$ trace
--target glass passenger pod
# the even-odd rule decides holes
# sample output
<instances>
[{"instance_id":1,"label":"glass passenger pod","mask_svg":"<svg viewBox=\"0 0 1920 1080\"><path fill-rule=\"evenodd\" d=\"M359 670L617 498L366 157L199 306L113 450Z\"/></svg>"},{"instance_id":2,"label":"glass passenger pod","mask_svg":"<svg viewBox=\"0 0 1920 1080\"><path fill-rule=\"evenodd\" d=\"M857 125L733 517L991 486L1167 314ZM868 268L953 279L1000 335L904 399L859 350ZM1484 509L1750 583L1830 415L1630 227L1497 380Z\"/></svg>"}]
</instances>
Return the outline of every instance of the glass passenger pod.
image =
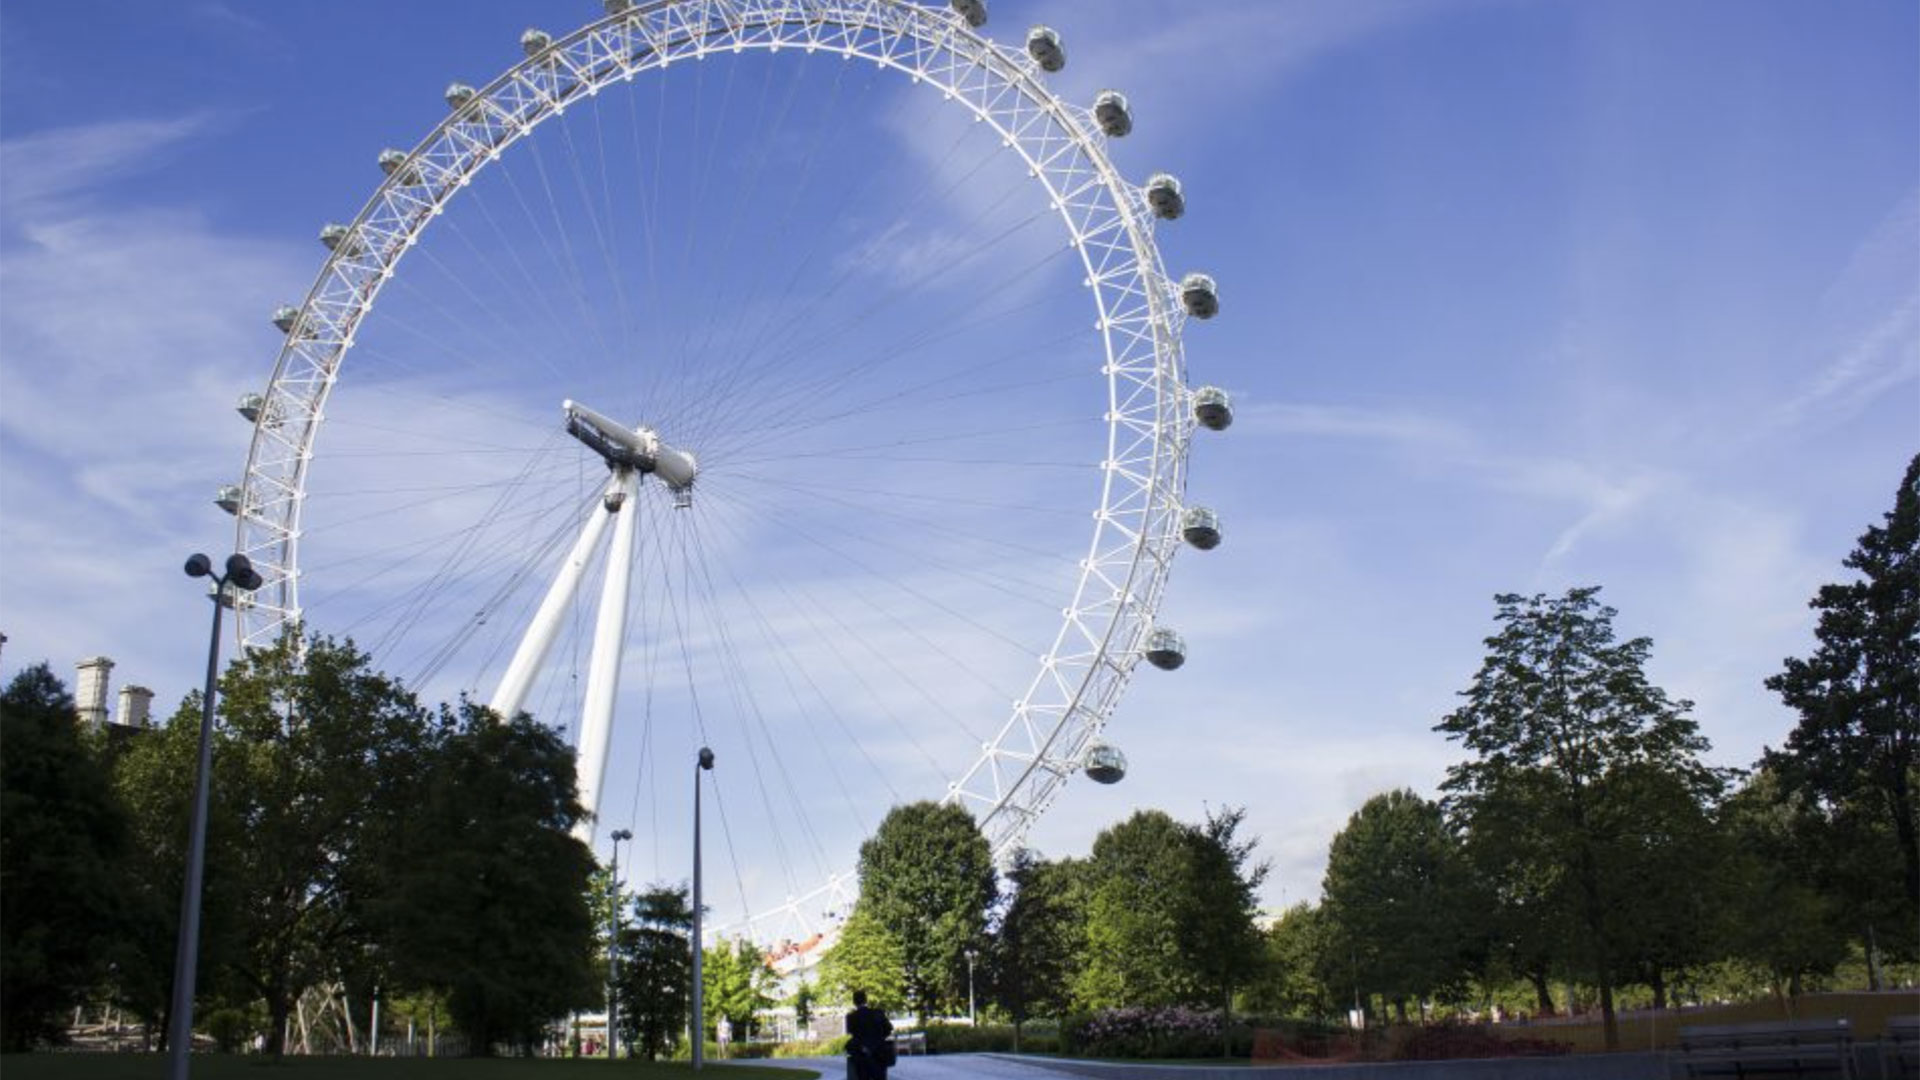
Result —
<instances>
[{"instance_id":1,"label":"glass passenger pod","mask_svg":"<svg viewBox=\"0 0 1920 1080\"><path fill-rule=\"evenodd\" d=\"M477 91L471 86L458 82L450 83L443 95L451 108L458 109L463 108L476 97Z\"/></svg>"},{"instance_id":2,"label":"glass passenger pod","mask_svg":"<svg viewBox=\"0 0 1920 1080\"><path fill-rule=\"evenodd\" d=\"M1154 174L1148 179L1145 190L1148 203L1153 213L1164 220L1175 220L1182 216L1186 207L1180 181L1173 175L1163 172Z\"/></svg>"},{"instance_id":3,"label":"glass passenger pod","mask_svg":"<svg viewBox=\"0 0 1920 1080\"><path fill-rule=\"evenodd\" d=\"M1181 518L1181 529L1183 537L1189 544L1201 550L1211 550L1218 546L1222 538L1222 531L1219 517L1212 509L1205 507L1192 507L1184 511Z\"/></svg>"},{"instance_id":4,"label":"glass passenger pod","mask_svg":"<svg viewBox=\"0 0 1920 1080\"><path fill-rule=\"evenodd\" d=\"M319 235L320 241L330 250L349 255L357 254L360 249L358 241L354 239L348 226L331 222L323 227Z\"/></svg>"},{"instance_id":5,"label":"glass passenger pod","mask_svg":"<svg viewBox=\"0 0 1920 1080\"><path fill-rule=\"evenodd\" d=\"M418 169L407 165L408 156L406 152L397 149L389 148L381 151L377 159L379 166L384 174L391 176L398 173L402 182L410 184L418 183L420 178Z\"/></svg>"},{"instance_id":6,"label":"glass passenger pod","mask_svg":"<svg viewBox=\"0 0 1920 1080\"><path fill-rule=\"evenodd\" d=\"M604 0L604 8L608 15L613 16L623 15L631 10L634 5L633 0Z\"/></svg>"},{"instance_id":7,"label":"glass passenger pod","mask_svg":"<svg viewBox=\"0 0 1920 1080\"><path fill-rule=\"evenodd\" d=\"M219 488L216 494L215 504L223 510L230 514L237 514L241 506L242 490L238 485L226 485Z\"/></svg>"},{"instance_id":8,"label":"glass passenger pod","mask_svg":"<svg viewBox=\"0 0 1920 1080\"><path fill-rule=\"evenodd\" d=\"M1102 784L1114 784L1126 776L1127 763L1125 756L1118 748L1103 742L1096 742L1087 749L1083 761L1083 770L1090 779Z\"/></svg>"},{"instance_id":9,"label":"glass passenger pod","mask_svg":"<svg viewBox=\"0 0 1920 1080\"><path fill-rule=\"evenodd\" d=\"M1218 313L1219 305L1216 283L1209 275L1202 273L1189 273L1181 280L1180 289L1182 303L1189 315L1201 319L1210 319Z\"/></svg>"},{"instance_id":10,"label":"glass passenger pod","mask_svg":"<svg viewBox=\"0 0 1920 1080\"><path fill-rule=\"evenodd\" d=\"M265 398L259 393L246 393L241 396L236 406L237 411L250 423L257 423L265 405Z\"/></svg>"},{"instance_id":11,"label":"glass passenger pod","mask_svg":"<svg viewBox=\"0 0 1920 1080\"><path fill-rule=\"evenodd\" d=\"M1111 137L1124 137L1132 131L1133 123L1127 98L1117 90L1101 90L1095 99L1094 110L1095 119L1103 133Z\"/></svg>"},{"instance_id":12,"label":"glass passenger pod","mask_svg":"<svg viewBox=\"0 0 1920 1080\"><path fill-rule=\"evenodd\" d=\"M968 26L976 29L986 24L988 16L985 0L950 0L950 7L965 20Z\"/></svg>"},{"instance_id":13,"label":"glass passenger pod","mask_svg":"<svg viewBox=\"0 0 1920 1080\"><path fill-rule=\"evenodd\" d=\"M283 333L291 332L299 317L300 309L290 306L283 305L274 309L271 318L273 325Z\"/></svg>"},{"instance_id":14,"label":"glass passenger pod","mask_svg":"<svg viewBox=\"0 0 1920 1080\"><path fill-rule=\"evenodd\" d=\"M1057 32L1047 26L1034 26L1028 33L1026 45L1029 55L1046 73L1058 72L1064 68L1066 59L1060 36Z\"/></svg>"},{"instance_id":15,"label":"glass passenger pod","mask_svg":"<svg viewBox=\"0 0 1920 1080\"><path fill-rule=\"evenodd\" d=\"M552 46L552 39L550 34L536 28L529 28L521 34L520 42L522 49L528 57L536 57L547 51Z\"/></svg>"},{"instance_id":16,"label":"glass passenger pod","mask_svg":"<svg viewBox=\"0 0 1920 1080\"><path fill-rule=\"evenodd\" d=\"M1186 661L1186 648L1184 640L1177 631L1166 627L1156 627L1149 634L1145 650L1145 658L1156 668L1170 671L1178 669Z\"/></svg>"},{"instance_id":17,"label":"glass passenger pod","mask_svg":"<svg viewBox=\"0 0 1920 1080\"><path fill-rule=\"evenodd\" d=\"M1222 389L1211 386L1205 386L1194 392L1192 400L1192 408L1195 419L1202 426L1214 431L1223 431L1231 425L1233 416L1230 396Z\"/></svg>"}]
</instances>

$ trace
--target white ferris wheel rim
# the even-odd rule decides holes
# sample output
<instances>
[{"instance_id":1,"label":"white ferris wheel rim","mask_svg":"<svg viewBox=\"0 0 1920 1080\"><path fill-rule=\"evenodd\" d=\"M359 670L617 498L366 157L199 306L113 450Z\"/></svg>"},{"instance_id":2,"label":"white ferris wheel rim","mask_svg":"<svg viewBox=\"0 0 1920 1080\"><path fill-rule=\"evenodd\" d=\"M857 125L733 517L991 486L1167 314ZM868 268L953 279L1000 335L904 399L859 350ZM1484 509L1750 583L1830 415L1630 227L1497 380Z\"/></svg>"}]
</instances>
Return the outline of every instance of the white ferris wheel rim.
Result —
<instances>
[{"instance_id":1,"label":"white ferris wheel rim","mask_svg":"<svg viewBox=\"0 0 1920 1080\"><path fill-rule=\"evenodd\" d=\"M259 408L236 513L236 549L248 555L266 583L236 610L235 631L242 648L269 642L300 618L298 561L306 476L329 395L359 326L400 259L459 190L506 149L572 103L646 71L712 55L792 49L863 59L926 83L991 127L1043 188L1081 258L1106 358L1108 437L1095 528L1059 629L1028 686L978 756L950 782L943 798L972 810L998 859L1017 848L1107 723L1143 652L1181 535L1186 453L1194 429L1181 340L1186 314L1160 261L1145 193L1113 166L1091 109L1070 105L1047 88L1039 63L976 32L959 13L906 0L655 0L628 6L545 45L472 94L393 167L332 248L288 333ZM842 874L766 913L749 916L747 928L775 919L812 925L804 909L824 897L846 900L849 875Z\"/></svg>"}]
</instances>

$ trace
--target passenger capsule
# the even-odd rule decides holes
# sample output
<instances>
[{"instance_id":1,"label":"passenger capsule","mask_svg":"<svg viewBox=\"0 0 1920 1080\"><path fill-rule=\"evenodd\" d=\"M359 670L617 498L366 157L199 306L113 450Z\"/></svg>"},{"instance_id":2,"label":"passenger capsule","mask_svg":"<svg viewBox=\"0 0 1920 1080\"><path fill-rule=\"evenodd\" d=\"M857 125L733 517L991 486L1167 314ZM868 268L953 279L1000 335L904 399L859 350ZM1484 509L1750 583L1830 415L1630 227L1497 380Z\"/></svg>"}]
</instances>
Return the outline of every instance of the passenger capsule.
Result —
<instances>
[{"instance_id":1,"label":"passenger capsule","mask_svg":"<svg viewBox=\"0 0 1920 1080\"><path fill-rule=\"evenodd\" d=\"M1197 422L1210 430L1223 431L1231 425L1233 416L1230 396L1225 391L1213 386L1205 386L1194 392L1192 400L1193 413Z\"/></svg>"},{"instance_id":2,"label":"passenger capsule","mask_svg":"<svg viewBox=\"0 0 1920 1080\"><path fill-rule=\"evenodd\" d=\"M1029 30L1026 45L1028 53L1043 70L1049 72L1057 72L1063 69L1066 59L1063 46L1059 34L1047 26L1036 26Z\"/></svg>"},{"instance_id":3,"label":"passenger capsule","mask_svg":"<svg viewBox=\"0 0 1920 1080\"><path fill-rule=\"evenodd\" d=\"M634 5L633 0L604 0L604 7L608 15L617 16L624 14L631 10Z\"/></svg>"},{"instance_id":4,"label":"passenger capsule","mask_svg":"<svg viewBox=\"0 0 1920 1080\"><path fill-rule=\"evenodd\" d=\"M536 28L529 28L521 35L520 42L522 49L528 57L536 57L547 51L552 45L551 35Z\"/></svg>"},{"instance_id":5,"label":"passenger capsule","mask_svg":"<svg viewBox=\"0 0 1920 1080\"><path fill-rule=\"evenodd\" d=\"M237 411L250 423L257 422L264 408L265 400L263 396L257 393L246 393L240 398L237 404Z\"/></svg>"},{"instance_id":6,"label":"passenger capsule","mask_svg":"<svg viewBox=\"0 0 1920 1080\"><path fill-rule=\"evenodd\" d=\"M464 107L477 96L477 91L472 87L462 83L456 82L449 85L444 93L445 99L452 108L458 109Z\"/></svg>"},{"instance_id":7,"label":"passenger capsule","mask_svg":"<svg viewBox=\"0 0 1920 1080\"><path fill-rule=\"evenodd\" d=\"M1102 90L1096 97L1093 111L1097 122L1102 132L1110 137L1124 137L1132 131L1133 123L1126 96L1115 90Z\"/></svg>"},{"instance_id":8,"label":"passenger capsule","mask_svg":"<svg viewBox=\"0 0 1920 1080\"><path fill-rule=\"evenodd\" d=\"M1182 666L1186 659L1186 648L1184 640L1177 631L1166 627L1156 627L1149 633L1144 656L1154 666L1163 670L1175 670Z\"/></svg>"},{"instance_id":9,"label":"passenger capsule","mask_svg":"<svg viewBox=\"0 0 1920 1080\"><path fill-rule=\"evenodd\" d=\"M1114 784L1125 777L1127 764L1125 756L1118 748L1102 742L1096 742L1087 750L1083 760L1083 770L1090 779L1102 784Z\"/></svg>"},{"instance_id":10,"label":"passenger capsule","mask_svg":"<svg viewBox=\"0 0 1920 1080\"><path fill-rule=\"evenodd\" d=\"M300 312L298 308L283 305L275 309L271 318L273 325L283 333L290 332L299 318Z\"/></svg>"},{"instance_id":11,"label":"passenger capsule","mask_svg":"<svg viewBox=\"0 0 1920 1080\"><path fill-rule=\"evenodd\" d=\"M1215 280L1203 273L1189 273L1180 282L1181 301L1189 315L1201 319L1210 319L1218 313L1219 303Z\"/></svg>"},{"instance_id":12,"label":"passenger capsule","mask_svg":"<svg viewBox=\"0 0 1920 1080\"><path fill-rule=\"evenodd\" d=\"M976 29L986 24L988 18L985 0L950 0L950 7L964 19L970 27Z\"/></svg>"},{"instance_id":13,"label":"passenger capsule","mask_svg":"<svg viewBox=\"0 0 1920 1080\"><path fill-rule=\"evenodd\" d=\"M338 251L344 246L351 252L355 247L350 238L351 232L348 226L336 223L331 223L324 226L319 235L319 239L329 250Z\"/></svg>"},{"instance_id":14,"label":"passenger capsule","mask_svg":"<svg viewBox=\"0 0 1920 1080\"><path fill-rule=\"evenodd\" d=\"M419 173L417 169L407 164L409 155L404 151L388 148L379 153L377 160L382 172L390 176L399 174L403 183L418 183Z\"/></svg>"},{"instance_id":15,"label":"passenger capsule","mask_svg":"<svg viewBox=\"0 0 1920 1080\"><path fill-rule=\"evenodd\" d=\"M237 514L241 504L242 492L240 487L235 485L227 485L218 489L214 503L229 514Z\"/></svg>"},{"instance_id":16,"label":"passenger capsule","mask_svg":"<svg viewBox=\"0 0 1920 1080\"><path fill-rule=\"evenodd\" d=\"M1150 177L1146 186L1146 196L1150 207L1156 216L1166 220L1178 219L1184 212L1185 206L1181 183L1177 178L1167 173L1157 173Z\"/></svg>"},{"instance_id":17,"label":"passenger capsule","mask_svg":"<svg viewBox=\"0 0 1920 1080\"><path fill-rule=\"evenodd\" d=\"M1221 524L1218 515L1208 507L1192 507L1184 511L1181 518L1182 537L1189 543L1200 550L1210 550L1218 546L1222 538Z\"/></svg>"}]
</instances>

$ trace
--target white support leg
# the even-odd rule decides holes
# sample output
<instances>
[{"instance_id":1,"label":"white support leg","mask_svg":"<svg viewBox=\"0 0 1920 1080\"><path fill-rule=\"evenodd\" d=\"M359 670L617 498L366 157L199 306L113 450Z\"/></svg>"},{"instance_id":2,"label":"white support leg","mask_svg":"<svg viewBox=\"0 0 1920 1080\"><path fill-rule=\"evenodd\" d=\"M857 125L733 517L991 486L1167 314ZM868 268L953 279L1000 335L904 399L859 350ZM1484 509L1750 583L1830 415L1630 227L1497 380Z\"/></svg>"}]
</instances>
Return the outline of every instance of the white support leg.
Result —
<instances>
[{"instance_id":1,"label":"white support leg","mask_svg":"<svg viewBox=\"0 0 1920 1080\"><path fill-rule=\"evenodd\" d=\"M637 527L639 473L623 469L617 479L624 508L618 519L608 556L595 633L578 746L578 786L580 803L587 812L573 832L591 846L610 737L624 642L630 580Z\"/></svg>"},{"instance_id":2,"label":"white support leg","mask_svg":"<svg viewBox=\"0 0 1920 1080\"><path fill-rule=\"evenodd\" d=\"M537 611L493 697L490 707L504 719L509 719L521 709L535 677L541 668L562 624L564 616L578 590L586 565L593 555L613 513L606 509L606 498L621 490L621 477L615 476L606 487L600 503L593 509L581 533Z\"/></svg>"}]
</instances>

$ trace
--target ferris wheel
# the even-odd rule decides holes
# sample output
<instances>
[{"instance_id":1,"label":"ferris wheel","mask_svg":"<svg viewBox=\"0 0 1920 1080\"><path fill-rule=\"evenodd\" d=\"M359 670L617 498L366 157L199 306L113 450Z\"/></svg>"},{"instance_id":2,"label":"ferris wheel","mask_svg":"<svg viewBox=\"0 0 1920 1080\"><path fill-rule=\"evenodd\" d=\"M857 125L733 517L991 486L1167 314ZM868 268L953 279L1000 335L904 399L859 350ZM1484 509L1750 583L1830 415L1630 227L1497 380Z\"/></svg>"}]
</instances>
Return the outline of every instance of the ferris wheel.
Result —
<instances>
[{"instance_id":1,"label":"ferris wheel","mask_svg":"<svg viewBox=\"0 0 1920 1080\"><path fill-rule=\"evenodd\" d=\"M241 645L267 644L292 624L351 638L431 699L461 694L568 729L578 744L586 840L653 812L697 744L736 764L723 819L759 871L741 870L735 926L759 936L804 933L845 910L851 850L893 799L942 798L971 810L998 858L1011 854L1075 773L1113 784L1128 766L1103 733L1140 661L1170 671L1186 661L1184 639L1160 619L1169 566L1177 548L1218 546L1220 518L1186 499L1186 458L1195 428L1226 429L1233 415L1226 392L1188 385L1181 335L1220 307L1212 278L1165 271L1154 234L1186 211L1181 183L1167 172L1128 181L1109 154L1135 123L1127 97L1110 89L1071 103L1048 87L1067 59L1061 34L1036 25L1011 47L985 37L985 0L605 0L605 16L561 37L528 29L519 62L486 84L447 87L448 112L412 147L369 155L384 177L354 219L321 229L327 257L306 299L272 313L285 339L266 389L239 402L254 432L242 480L217 494L265 585L236 604Z\"/></svg>"}]
</instances>

